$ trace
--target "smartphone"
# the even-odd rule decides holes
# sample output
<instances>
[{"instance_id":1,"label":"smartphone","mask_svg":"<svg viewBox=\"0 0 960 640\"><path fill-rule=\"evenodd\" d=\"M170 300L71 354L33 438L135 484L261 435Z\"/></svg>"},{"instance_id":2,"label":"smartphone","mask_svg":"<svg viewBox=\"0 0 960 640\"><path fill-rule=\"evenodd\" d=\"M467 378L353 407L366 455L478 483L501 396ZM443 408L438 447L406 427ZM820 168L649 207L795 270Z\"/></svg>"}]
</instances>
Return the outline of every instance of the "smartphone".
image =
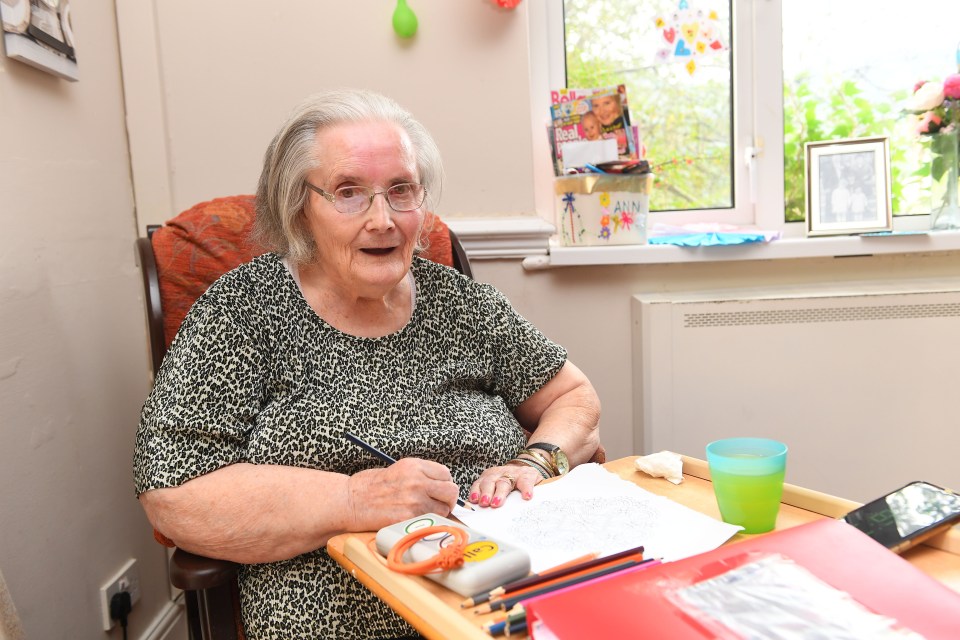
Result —
<instances>
[{"instance_id":1,"label":"smartphone","mask_svg":"<svg viewBox=\"0 0 960 640\"><path fill-rule=\"evenodd\" d=\"M949 490L923 481L915 481L882 497L855 509L841 519L863 532L893 551L899 553L946 529L960 521L960 496Z\"/></svg>"}]
</instances>

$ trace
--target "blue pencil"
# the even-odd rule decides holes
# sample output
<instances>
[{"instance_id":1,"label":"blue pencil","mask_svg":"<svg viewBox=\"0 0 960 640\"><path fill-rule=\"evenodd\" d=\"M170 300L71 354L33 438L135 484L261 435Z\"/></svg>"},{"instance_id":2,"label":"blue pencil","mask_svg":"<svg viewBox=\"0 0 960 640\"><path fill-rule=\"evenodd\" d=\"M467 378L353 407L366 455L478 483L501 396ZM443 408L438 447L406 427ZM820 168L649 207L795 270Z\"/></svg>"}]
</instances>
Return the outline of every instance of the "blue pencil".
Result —
<instances>
[{"instance_id":1,"label":"blue pencil","mask_svg":"<svg viewBox=\"0 0 960 640\"><path fill-rule=\"evenodd\" d=\"M349 432L344 432L346 438L353 443L359 446L376 457L389 464L397 463L397 460ZM472 511L474 509L469 505L465 503L462 499L458 498L457 504Z\"/></svg>"}]
</instances>

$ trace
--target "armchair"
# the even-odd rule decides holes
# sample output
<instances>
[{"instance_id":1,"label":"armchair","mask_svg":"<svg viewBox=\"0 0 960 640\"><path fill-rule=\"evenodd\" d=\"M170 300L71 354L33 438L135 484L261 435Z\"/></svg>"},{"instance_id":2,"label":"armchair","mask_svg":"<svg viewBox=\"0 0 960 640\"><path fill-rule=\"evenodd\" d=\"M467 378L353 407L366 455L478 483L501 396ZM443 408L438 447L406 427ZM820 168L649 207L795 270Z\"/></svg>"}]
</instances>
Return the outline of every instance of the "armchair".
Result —
<instances>
[{"instance_id":1,"label":"armchair","mask_svg":"<svg viewBox=\"0 0 960 640\"><path fill-rule=\"evenodd\" d=\"M248 239L255 213L253 196L232 196L201 203L181 213L164 225L148 227L147 236L136 239L136 250L142 273L152 369L155 376L184 318L195 300L223 273L263 253L263 248L252 245ZM244 638L240 621L236 563L197 556L181 549L174 549L170 563L170 582L184 592L190 639L221 640ZM427 224L432 224L429 246L424 257L454 268L472 278L472 272L468 259L456 235L438 218L431 214ZM155 530L156 540L169 547L175 547L171 541ZM602 462L606 457L601 446L593 460Z\"/></svg>"}]
</instances>

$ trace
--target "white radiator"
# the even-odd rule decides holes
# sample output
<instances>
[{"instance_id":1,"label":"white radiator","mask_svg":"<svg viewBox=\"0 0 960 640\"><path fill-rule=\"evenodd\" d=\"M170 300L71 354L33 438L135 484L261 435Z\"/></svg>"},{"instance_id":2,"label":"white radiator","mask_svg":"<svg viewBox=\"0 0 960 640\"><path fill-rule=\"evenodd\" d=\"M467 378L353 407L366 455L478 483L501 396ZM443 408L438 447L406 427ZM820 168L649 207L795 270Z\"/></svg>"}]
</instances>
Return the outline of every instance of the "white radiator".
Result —
<instances>
[{"instance_id":1,"label":"white radiator","mask_svg":"<svg viewBox=\"0 0 960 640\"><path fill-rule=\"evenodd\" d=\"M713 439L736 436L774 437L789 444L787 481L858 501L871 499L918 478L960 491L960 288L913 282L910 291L799 291L775 296L745 292L633 296L633 318L635 446L644 454L666 449L704 459L704 446Z\"/></svg>"}]
</instances>

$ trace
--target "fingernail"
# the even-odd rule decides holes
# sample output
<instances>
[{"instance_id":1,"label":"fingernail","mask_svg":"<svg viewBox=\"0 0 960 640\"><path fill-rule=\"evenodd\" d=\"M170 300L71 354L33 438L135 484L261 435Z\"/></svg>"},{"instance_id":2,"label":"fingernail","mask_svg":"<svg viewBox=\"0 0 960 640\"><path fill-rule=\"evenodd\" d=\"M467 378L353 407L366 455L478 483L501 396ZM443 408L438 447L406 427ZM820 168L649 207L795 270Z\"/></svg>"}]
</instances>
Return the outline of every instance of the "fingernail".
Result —
<instances>
[{"instance_id":1,"label":"fingernail","mask_svg":"<svg viewBox=\"0 0 960 640\"><path fill-rule=\"evenodd\" d=\"M479 498L479 494L475 492L470 494L470 501L473 502L477 502Z\"/></svg>"},{"instance_id":2,"label":"fingernail","mask_svg":"<svg viewBox=\"0 0 960 640\"><path fill-rule=\"evenodd\" d=\"M499 497L494 497L491 503L493 507L494 506L498 506L500 504L501 500L501 498Z\"/></svg>"},{"instance_id":3,"label":"fingernail","mask_svg":"<svg viewBox=\"0 0 960 640\"><path fill-rule=\"evenodd\" d=\"M523 493L523 498L527 500L531 499L532 497L532 493L528 491Z\"/></svg>"},{"instance_id":4,"label":"fingernail","mask_svg":"<svg viewBox=\"0 0 960 640\"><path fill-rule=\"evenodd\" d=\"M480 502L479 502L481 506L486 506L488 505L490 501L489 497L490 496L485 496L485 495L480 498Z\"/></svg>"}]
</instances>

